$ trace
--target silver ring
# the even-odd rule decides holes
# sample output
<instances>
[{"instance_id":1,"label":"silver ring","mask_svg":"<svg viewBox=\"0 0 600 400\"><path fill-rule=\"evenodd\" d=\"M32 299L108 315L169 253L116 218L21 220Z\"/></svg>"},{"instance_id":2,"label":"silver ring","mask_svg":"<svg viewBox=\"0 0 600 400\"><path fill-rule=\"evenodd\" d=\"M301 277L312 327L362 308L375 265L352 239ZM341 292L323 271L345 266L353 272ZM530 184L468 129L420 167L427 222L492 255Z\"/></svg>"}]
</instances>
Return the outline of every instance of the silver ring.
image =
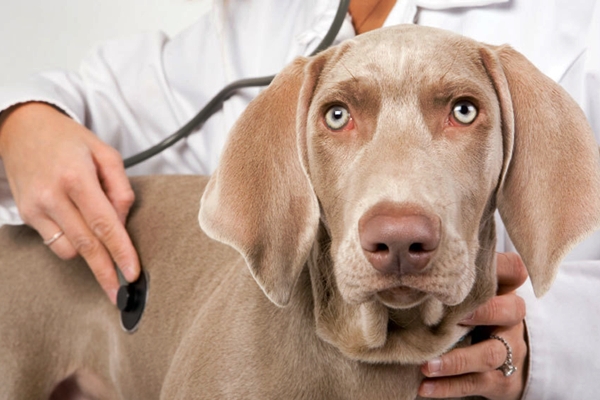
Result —
<instances>
[{"instance_id":1,"label":"silver ring","mask_svg":"<svg viewBox=\"0 0 600 400\"><path fill-rule=\"evenodd\" d=\"M51 237L48 239L43 241L43 242L46 246L50 246L52 244L57 240L63 235L64 235L64 232L61 230L56 233Z\"/></svg>"},{"instance_id":2,"label":"silver ring","mask_svg":"<svg viewBox=\"0 0 600 400\"><path fill-rule=\"evenodd\" d=\"M498 340L502 342L505 347L507 351L507 356L504 362L501 366L496 369L501 371L505 377L509 377L515 372L517 371L517 367L513 365L512 353L512 349L508 343L505 339L499 336L495 335L491 335L490 338Z\"/></svg>"}]
</instances>

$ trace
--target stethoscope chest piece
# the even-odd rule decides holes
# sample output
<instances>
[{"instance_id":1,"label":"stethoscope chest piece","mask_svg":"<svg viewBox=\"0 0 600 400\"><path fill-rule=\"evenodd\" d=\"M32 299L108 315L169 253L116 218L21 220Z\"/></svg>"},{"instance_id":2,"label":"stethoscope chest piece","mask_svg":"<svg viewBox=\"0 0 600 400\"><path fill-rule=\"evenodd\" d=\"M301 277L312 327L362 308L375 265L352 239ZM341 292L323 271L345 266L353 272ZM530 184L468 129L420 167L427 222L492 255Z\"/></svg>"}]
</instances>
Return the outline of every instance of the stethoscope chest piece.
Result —
<instances>
[{"instance_id":1,"label":"stethoscope chest piece","mask_svg":"<svg viewBox=\"0 0 600 400\"><path fill-rule=\"evenodd\" d=\"M121 286L117 294L117 306L121 313L121 325L124 330L130 333L134 333L138 326L145 308L146 303L148 296L148 285L149 279L147 274L143 269L138 279L135 281L126 285Z\"/></svg>"}]
</instances>

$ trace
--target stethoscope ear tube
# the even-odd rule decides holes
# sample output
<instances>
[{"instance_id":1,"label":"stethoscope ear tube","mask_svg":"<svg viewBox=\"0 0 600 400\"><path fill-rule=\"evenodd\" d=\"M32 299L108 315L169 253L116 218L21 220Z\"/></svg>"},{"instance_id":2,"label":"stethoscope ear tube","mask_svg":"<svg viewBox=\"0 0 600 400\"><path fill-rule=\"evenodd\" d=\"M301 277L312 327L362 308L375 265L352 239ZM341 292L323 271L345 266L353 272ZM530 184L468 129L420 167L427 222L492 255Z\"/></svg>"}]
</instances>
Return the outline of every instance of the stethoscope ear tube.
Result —
<instances>
[{"instance_id":1,"label":"stethoscope ear tube","mask_svg":"<svg viewBox=\"0 0 600 400\"><path fill-rule=\"evenodd\" d=\"M189 135L196 129L201 126L216 112L220 109L225 100L226 100L238 90L244 88L268 86L275 76L271 76L243 79L233 82L226 86L211 99L191 120L178 130L159 143L139 153L129 157L124 160L124 167L128 168L138 164L146 160L168 148ZM348 10L350 0L341 0L331 26L323 39L311 54L312 56L327 48L332 44L340 30Z\"/></svg>"}]
</instances>

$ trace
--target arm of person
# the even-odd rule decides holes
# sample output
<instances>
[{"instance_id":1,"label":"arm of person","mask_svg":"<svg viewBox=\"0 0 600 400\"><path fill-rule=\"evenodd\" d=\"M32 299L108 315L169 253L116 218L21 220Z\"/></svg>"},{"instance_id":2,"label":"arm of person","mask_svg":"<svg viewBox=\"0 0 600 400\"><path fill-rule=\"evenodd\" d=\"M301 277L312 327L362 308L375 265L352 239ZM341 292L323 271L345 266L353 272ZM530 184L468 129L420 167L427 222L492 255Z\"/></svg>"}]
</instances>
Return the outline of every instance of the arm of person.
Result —
<instances>
[{"instance_id":1,"label":"arm of person","mask_svg":"<svg viewBox=\"0 0 600 400\"><path fill-rule=\"evenodd\" d=\"M423 365L421 370L426 377L419 390L419 395L431 398L451 398L478 395L494 400L520 400L525 387L527 376L527 360L528 350L524 320L526 307L522 298L516 294L516 289L522 285L528 277L523 262L516 253L498 253L497 258L498 292L496 296L480 307L471 315L465 316L462 324L470 326L487 326L494 327L492 333L506 340L512 349L512 356L516 370L511 376L505 376L498 369L507 359L507 350L502 342L491 338L467 347L455 349Z\"/></svg>"},{"instance_id":2,"label":"arm of person","mask_svg":"<svg viewBox=\"0 0 600 400\"><path fill-rule=\"evenodd\" d=\"M25 84L0 90L0 109L2 117L0 158L0 224L26 222L35 227L46 241L65 231L49 246L63 257L79 253L89 254L86 258L101 283L112 299L116 286L116 277L109 259L115 260L120 268L134 272L124 275L130 280L140 272L130 240L124 240L124 228L114 222L124 220L132 198L122 170L116 166L116 155L104 143L127 157L156 144L183 125L227 83L243 77L268 75L276 71L293 56L303 54L327 31L337 7L336 3L321 3L315 8L300 0L285 3L271 0L263 2L216 3L215 12L204 15L198 22L170 40L160 33L145 34L103 43L90 53L77 74L57 71L37 75ZM130 173L211 173L215 167L228 130L252 97L245 92L229 99L218 114L205 124L201 135L194 135L138 166L131 168ZM258 29L255 22L263 18L267 8L275 18L262 21ZM61 145L47 146L48 140L59 137ZM285 18L286 31L281 30L282 14ZM103 142L93 139L91 131Z\"/></svg>"},{"instance_id":3,"label":"arm of person","mask_svg":"<svg viewBox=\"0 0 600 400\"><path fill-rule=\"evenodd\" d=\"M597 343L600 332L600 322L597 317L600 313L600 301L596 298L600 284L600 261L566 261L561 267L555 282L549 292L542 299L536 299L527 284L518 293L525 299L527 306L527 327L529 339L530 355L528 384L522 400L553 399L597 399L600 385L596 378L600 365L600 347Z\"/></svg>"},{"instance_id":4,"label":"arm of person","mask_svg":"<svg viewBox=\"0 0 600 400\"><path fill-rule=\"evenodd\" d=\"M518 291L527 303L527 323L530 351L529 377L523 400L552 399L597 399L600 388L597 373L600 367L600 346L596 345L600 332L600 323L597 317L600 313L600 301L596 298L600 284L600 231L596 231L573 250L565 259L549 292L540 299L536 299L529 285L525 285ZM595 1L586 40L586 49L569 68L559 82L574 98L584 110L598 142L600 142L600 2Z\"/></svg>"},{"instance_id":5,"label":"arm of person","mask_svg":"<svg viewBox=\"0 0 600 400\"><path fill-rule=\"evenodd\" d=\"M135 103L156 82L150 80L134 95L128 94L127 83L136 85L145 75L137 73L131 62L132 57L144 67L159 70L162 66L160 54L167 39L161 34L150 34L98 46L84 61L79 74L56 71L38 75L19 87L6 88L0 92L0 153L4 182L3 196L11 195L13 199L1 199L4 204L14 199L21 220L12 219L4 222L13 223L24 222L36 229L49 246L59 257L67 259L80 255L86 260L103 289L114 304L119 284L114 267L115 263L128 281L136 280L140 270L138 257L125 229L124 223L134 199L119 152L106 142L119 146L120 142L134 142L145 135L143 115L147 110L136 107ZM10 193L6 193L6 186L10 186Z\"/></svg>"},{"instance_id":6,"label":"arm of person","mask_svg":"<svg viewBox=\"0 0 600 400\"><path fill-rule=\"evenodd\" d=\"M493 342L498 352L502 349L498 341L487 341L487 349L478 353L476 346L460 351L456 350L442 357L441 366L426 364L423 368L424 375L433 377L432 367L439 368L435 380L425 380L426 389L432 393L431 397L441 398L459 394L485 395L489 398L501 398L531 400L576 398L583 399L596 398L600 385L596 378L600 357L600 346L594 345L600 335L600 324L595 317L600 313L600 303L596 298L600 281L600 232L597 232L571 252L561 267L551 290L542 299L536 299L529 283L521 286L517 293L526 306L527 360L524 364L526 375L515 381L523 384L521 396L511 385L512 376L506 379L496 370L493 379L485 379L469 365L480 365L482 359L490 365L499 360L494 360ZM600 142L600 3L596 2L590 17L585 49L573 62L558 81L574 98L584 110L598 141ZM519 361L519 352L525 341L521 341L522 323L518 319L521 314L521 301L513 294L514 301L509 301L502 307L493 307L495 317L478 320L481 314L476 313L477 324L501 326L512 319L512 327L504 326L517 334L507 333L499 334L507 339L513 348L515 361ZM512 314L511 318L499 318L503 313ZM501 295L492 300L497 306L500 302ZM504 379L502 387L495 378ZM504 279L499 275L499 283ZM503 390L508 394L503 398ZM509 251L509 247L500 248Z\"/></svg>"},{"instance_id":7,"label":"arm of person","mask_svg":"<svg viewBox=\"0 0 600 400\"><path fill-rule=\"evenodd\" d=\"M74 258L78 253L85 259L111 301L115 303L119 283L113 265L113 259L128 281L134 281L139 273L139 262L134 248L124 226L129 209L135 197L125 174L122 160L118 152L98 139L92 132L47 104L33 102L8 110L0 120L0 151L11 189L24 221L38 231L52 250L63 259Z\"/></svg>"}]
</instances>

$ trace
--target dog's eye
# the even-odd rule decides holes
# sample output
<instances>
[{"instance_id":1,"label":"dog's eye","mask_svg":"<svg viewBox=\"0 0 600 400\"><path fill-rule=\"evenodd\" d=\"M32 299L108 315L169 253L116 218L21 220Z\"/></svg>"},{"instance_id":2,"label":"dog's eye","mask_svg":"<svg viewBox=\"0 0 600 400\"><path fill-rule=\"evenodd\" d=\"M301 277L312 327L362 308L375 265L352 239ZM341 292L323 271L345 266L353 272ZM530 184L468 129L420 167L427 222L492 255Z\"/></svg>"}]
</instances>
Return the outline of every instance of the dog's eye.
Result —
<instances>
[{"instance_id":1,"label":"dog's eye","mask_svg":"<svg viewBox=\"0 0 600 400\"><path fill-rule=\"evenodd\" d=\"M330 129L335 130L340 130L344 128L348 123L351 119L350 112L346 108L342 106L337 105L329 108L325 115L325 120L326 124Z\"/></svg>"},{"instance_id":2,"label":"dog's eye","mask_svg":"<svg viewBox=\"0 0 600 400\"><path fill-rule=\"evenodd\" d=\"M474 121L477 116L478 112L477 108L471 102L467 101L458 101L454 106L452 112L453 117L459 122L463 124L470 124Z\"/></svg>"}]
</instances>

